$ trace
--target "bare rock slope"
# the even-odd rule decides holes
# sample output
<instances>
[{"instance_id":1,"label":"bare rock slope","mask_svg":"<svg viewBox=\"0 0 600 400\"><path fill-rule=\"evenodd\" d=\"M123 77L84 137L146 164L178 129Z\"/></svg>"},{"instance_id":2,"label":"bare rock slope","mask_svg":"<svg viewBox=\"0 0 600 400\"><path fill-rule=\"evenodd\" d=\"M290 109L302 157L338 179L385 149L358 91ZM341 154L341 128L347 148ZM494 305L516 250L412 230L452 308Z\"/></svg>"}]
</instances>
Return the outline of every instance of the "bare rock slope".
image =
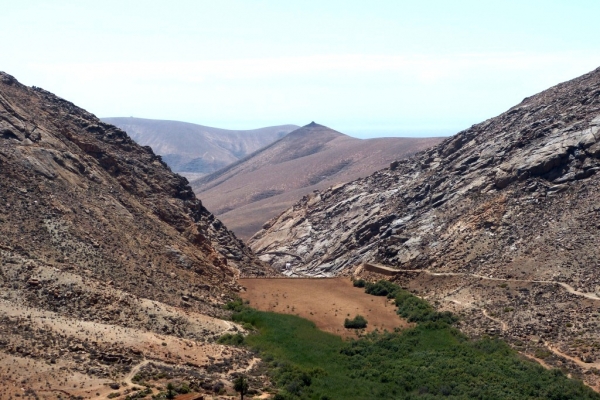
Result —
<instances>
[{"instance_id":1,"label":"bare rock slope","mask_svg":"<svg viewBox=\"0 0 600 400\"><path fill-rule=\"evenodd\" d=\"M140 144L151 146L154 152L162 157L172 170L185 176L189 179L197 178L225 167L230 164L279 139L299 127L295 125L285 125L268 127L250 130L229 130L176 121L146 119L129 117L115 117L113 118L102 118L103 121L114 125L127 132L130 137Z\"/></svg>"},{"instance_id":2,"label":"bare rock slope","mask_svg":"<svg viewBox=\"0 0 600 400\"><path fill-rule=\"evenodd\" d=\"M210 343L223 332L235 329L232 324L212 317L224 314L220 304L240 290L235 279L240 275L262 274L269 271L240 240L202 206L185 179L173 173L149 147L139 146L121 130L45 90L26 87L7 74L0 73L0 250L0 384L7 398L25 388L33 393L52 395L63 394L92 396L97 392L106 394L106 384L130 372L135 364L143 360L185 366L185 362L205 368L194 372L199 380L209 379L206 368L216 373L246 365L251 356L238 353L222 356L223 349ZM195 356L187 360L181 358L190 347L196 347ZM222 367L208 368L215 363Z\"/></svg>"},{"instance_id":3,"label":"bare rock slope","mask_svg":"<svg viewBox=\"0 0 600 400\"><path fill-rule=\"evenodd\" d=\"M246 239L258 231L265 222L284 210L307 193L365 176L385 167L392 161L409 155L440 142L441 138L381 138L364 140L353 138L314 122L290 133L281 139L227 167L192 182L192 186L208 207L217 215L240 237Z\"/></svg>"},{"instance_id":4,"label":"bare rock slope","mask_svg":"<svg viewBox=\"0 0 600 400\"><path fill-rule=\"evenodd\" d=\"M470 329L477 333L500 332L516 343L546 346L547 354L564 354L588 369L600 366L600 323L600 204L600 68L592 72L528 98L504 113L459 133L440 144L368 177L308 195L268 223L248 243L265 260L280 268L292 263L291 275L333 275L346 273L361 263L379 264L392 270L378 270L395 276L416 291L445 307L455 307L470 315Z\"/></svg>"}]
</instances>

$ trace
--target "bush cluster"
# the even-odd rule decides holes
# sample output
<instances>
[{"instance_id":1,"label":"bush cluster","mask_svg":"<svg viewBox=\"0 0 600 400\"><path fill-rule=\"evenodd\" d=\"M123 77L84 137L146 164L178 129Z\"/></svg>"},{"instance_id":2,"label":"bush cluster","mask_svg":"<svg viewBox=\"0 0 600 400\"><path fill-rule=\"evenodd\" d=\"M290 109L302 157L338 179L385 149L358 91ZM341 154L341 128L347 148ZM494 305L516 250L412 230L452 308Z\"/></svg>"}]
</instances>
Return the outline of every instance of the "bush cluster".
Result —
<instances>
[{"instance_id":1,"label":"bush cluster","mask_svg":"<svg viewBox=\"0 0 600 400\"><path fill-rule=\"evenodd\" d=\"M362 279L358 279L353 281L353 286L355 287L364 288L366 285L366 281Z\"/></svg>"},{"instance_id":2,"label":"bush cluster","mask_svg":"<svg viewBox=\"0 0 600 400\"><path fill-rule=\"evenodd\" d=\"M226 333L219 338L218 341L219 344L232 345L241 345L244 343L244 339L245 339L243 335L239 333L234 334L228 333Z\"/></svg>"},{"instance_id":3,"label":"bush cluster","mask_svg":"<svg viewBox=\"0 0 600 400\"><path fill-rule=\"evenodd\" d=\"M361 315L357 315L351 320L347 318L345 319L344 323L344 327L348 329L362 329L366 328L367 324L367 320L362 316Z\"/></svg>"}]
</instances>

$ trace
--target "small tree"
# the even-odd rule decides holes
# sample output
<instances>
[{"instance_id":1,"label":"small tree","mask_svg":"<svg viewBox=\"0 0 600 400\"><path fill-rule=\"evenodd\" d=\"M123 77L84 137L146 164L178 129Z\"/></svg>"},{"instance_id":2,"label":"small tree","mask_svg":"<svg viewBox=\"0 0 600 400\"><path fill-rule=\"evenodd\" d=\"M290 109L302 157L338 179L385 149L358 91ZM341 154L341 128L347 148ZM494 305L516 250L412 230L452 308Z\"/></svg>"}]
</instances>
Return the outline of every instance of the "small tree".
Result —
<instances>
[{"instance_id":1,"label":"small tree","mask_svg":"<svg viewBox=\"0 0 600 400\"><path fill-rule=\"evenodd\" d=\"M166 389L167 387L167 391L166 398L170 400L171 400L175 398L175 388L173 384L172 383L168 383Z\"/></svg>"},{"instance_id":2,"label":"small tree","mask_svg":"<svg viewBox=\"0 0 600 400\"><path fill-rule=\"evenodd\" d=\"M249 387L249 385L247 379L244 375L239 375L234 381L234 387L235 391L240 393L241 399L242 400L244 399L244 395L248 393Z\"/></svg>"}]
</instances>

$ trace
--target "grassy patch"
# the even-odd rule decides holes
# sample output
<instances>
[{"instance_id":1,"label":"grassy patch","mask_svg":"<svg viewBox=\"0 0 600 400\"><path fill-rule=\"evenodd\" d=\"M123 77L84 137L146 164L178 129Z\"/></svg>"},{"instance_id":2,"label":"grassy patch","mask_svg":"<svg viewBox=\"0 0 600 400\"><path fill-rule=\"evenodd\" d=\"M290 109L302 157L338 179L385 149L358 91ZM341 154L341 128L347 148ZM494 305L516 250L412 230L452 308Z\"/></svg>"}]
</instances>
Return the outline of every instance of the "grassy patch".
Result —
<instances>
[{"instance_id":1,"label":"grassy patch","mask_svg":"<svg viewBox=\"0 0 600 400\"><path fill-rule=\"evenodd\" d=\"M401 314L409 315L417 323L416 327L397 333L372 333L358 340L343 341L340 337L318 330L312 322L295 316L263 312L244 307L232 316L235 321L253 324L257 331L246 338L245 343L260 352L264 360L269 363L271 378L280 389L279 399L471 399L600 399L598 395L578 381L568 379L558 370L548 371L535 363L524 360L504 343L493 338L471 341L450 325L455 319L451 314L437 313L429 304L392 284L380 284L372 290L378 294L395 298Z\"/></svg>"}]
</instances>

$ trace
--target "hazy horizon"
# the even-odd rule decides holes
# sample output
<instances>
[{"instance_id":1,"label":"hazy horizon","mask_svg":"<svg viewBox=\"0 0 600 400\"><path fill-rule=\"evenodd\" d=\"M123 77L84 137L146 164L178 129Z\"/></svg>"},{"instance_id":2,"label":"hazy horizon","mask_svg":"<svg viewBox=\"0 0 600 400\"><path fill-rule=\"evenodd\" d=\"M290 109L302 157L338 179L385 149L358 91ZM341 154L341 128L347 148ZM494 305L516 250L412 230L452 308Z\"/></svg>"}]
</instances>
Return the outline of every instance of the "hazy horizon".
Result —
<instances>
[{"instance_id":1,"label":"hazy horizon","mask_svg":"<svg viewBox=\"0 0 600 400\"><path fill-rule=\"evenodd\" d=\"M380 127L376 126L372 128L366 127L347 127L327 126L330 128L352 137L364 139L388 137L413 137L417 138L434 137L444 137L453 135L466 128L456 129L457 130L440 128L436 129L401 128L385 127ZM234 127L228 126L214 126L196 122L172 120L162 120L155 118L149 118L130 116L104 116L98 118L105 120L115 118L129 118L149 120L168 121L187 123L221 129L230 130L252 130L279 125L296 125L300 127L308 124L313 121L301 123L296 123L256 126L238 126ZM320 124L319 120L315 122Z\"/></svg>"},{"instance_id":2,"label":"hazy horizon","mask_svg":"<svg viewBox=\"0 0 600 400\"><path fill-rule=\"evenodd\" d=\"M415 2L384 0L371 2L330 0L297 2L224 0L219 2L183 0L175 3L108 0L104 2L55 0L50 4L40 0L25 0L4 5L0 20L0 31L7 40L1 41L2 69L26 85L43 87L99 116L124 116L188 122L227 129L246 129L285 124L303 125L313 120L353 136L396 135L452 134L497 115L530 96L556 84L579 76L600 66L600 53L595 26L600 4L591 0L574 3L547 0L482 2L468 0Z\"/></svg>"}]
</instances>

